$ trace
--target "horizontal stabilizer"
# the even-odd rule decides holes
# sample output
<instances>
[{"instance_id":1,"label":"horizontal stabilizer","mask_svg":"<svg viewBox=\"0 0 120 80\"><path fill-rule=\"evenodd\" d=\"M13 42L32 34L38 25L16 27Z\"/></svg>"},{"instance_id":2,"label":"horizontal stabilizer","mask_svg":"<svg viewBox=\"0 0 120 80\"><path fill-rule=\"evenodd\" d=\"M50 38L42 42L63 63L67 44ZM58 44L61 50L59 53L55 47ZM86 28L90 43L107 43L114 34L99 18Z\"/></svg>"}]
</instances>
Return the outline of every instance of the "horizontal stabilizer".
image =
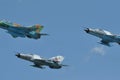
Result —
<instances>
[{"instance_id":1,"label":"horizontal stabilizer","mask_svg":"<svg viewBox=\"0 0 120 80\"><path fill-rule=\"evenodd\" d=\"M45 33L40 33L40 35L45 36L50 35Z\"/></svg>"},{"instance_id":2,"label":"horizontal stabilizer","mask_svg":"<svg viewBox=\"0 0 120 80\"><path fill-rule=\"evenodd\" d=\"M66 67L70 65L66 65L63 64L61 65Z\"/></svg>"}]
</instances>

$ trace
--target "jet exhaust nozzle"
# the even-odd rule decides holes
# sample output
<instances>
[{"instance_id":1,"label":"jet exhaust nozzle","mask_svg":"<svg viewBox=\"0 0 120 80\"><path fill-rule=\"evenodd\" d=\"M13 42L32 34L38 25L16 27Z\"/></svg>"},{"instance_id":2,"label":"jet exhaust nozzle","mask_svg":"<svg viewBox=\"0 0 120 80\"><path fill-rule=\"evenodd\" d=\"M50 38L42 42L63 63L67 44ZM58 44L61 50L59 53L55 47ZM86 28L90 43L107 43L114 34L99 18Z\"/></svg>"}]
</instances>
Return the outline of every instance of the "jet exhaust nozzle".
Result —
<instances>
[{"instance_id":1,"label":"jet exhaust nozzle","mask_svg":"<svg viewBox=\"0 0 120 80\"><path fill-rule=\"evenodd\" d=\"M39 35L46 36L50 34L42 33Z\"/></svg>"}]
</instances>

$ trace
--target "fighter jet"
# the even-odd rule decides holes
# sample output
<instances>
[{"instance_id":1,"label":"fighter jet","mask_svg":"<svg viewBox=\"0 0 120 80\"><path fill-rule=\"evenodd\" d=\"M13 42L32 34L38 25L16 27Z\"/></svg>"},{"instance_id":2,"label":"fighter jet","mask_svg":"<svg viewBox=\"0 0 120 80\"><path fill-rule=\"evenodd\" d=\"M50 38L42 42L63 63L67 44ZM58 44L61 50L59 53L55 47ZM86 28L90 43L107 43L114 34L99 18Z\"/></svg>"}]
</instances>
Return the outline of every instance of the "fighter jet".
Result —
<instances>
[{"instance_id":1,"label":"fighter jet","mask_svg":"<svg viewBox=\"0 0 120 80\"><path fill-rule=\"evenodd\" d=\"M16 23L12 23L7 21L0 21L0 28L7 30L7 33L12 34L10 35L14 38L21 37L25 38L26 37L34 39L38 39L43 35L47 35L49 34L40 33L40 32L43 28L43 26L38 24L28 27L25 27L21 25Z\"/></svg>"},{"instance_id":2,"label":"fighter jet","mask_svg":"<svg viewBox=\"0 0 120 80\"><path fill-rule=\"evenodd\" d=\"M87 33L95 36L101 38L101 41L98 43L108 46L112 46L109 44L115 42L118 43L120 46L120 36L118 35L112 34L111 32L101 29L97 29L87 28L83 30Z\"/></svg>"},{"instance_id":3,"label":"fighter jet","mask_svg":"<svg viewBox=\"0 0 120 80\"><path fill-rule=\"evenodd\" d=\"M34 63L34 65L31 65L31 66L43 69L46 67L44 66L48 66L50 68L55 69L59 69L63 67L61 66L66 66L68 65L64 65L60 63L64 60L64 57L63 56L59 56L53 57L48 59L42 58L38 55L34 54L26 54L18 53L15 55L19 58L29 61Z\"/></svg>"}]
</instances>

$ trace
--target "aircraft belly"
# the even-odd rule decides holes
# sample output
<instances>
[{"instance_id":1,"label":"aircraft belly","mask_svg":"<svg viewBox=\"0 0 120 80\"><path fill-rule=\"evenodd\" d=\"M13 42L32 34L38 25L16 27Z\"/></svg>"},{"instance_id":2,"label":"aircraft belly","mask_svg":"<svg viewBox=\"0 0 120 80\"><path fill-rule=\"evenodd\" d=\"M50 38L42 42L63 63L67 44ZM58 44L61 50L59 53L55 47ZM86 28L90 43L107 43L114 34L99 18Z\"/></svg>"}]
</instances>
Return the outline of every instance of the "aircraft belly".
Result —
<instances>
[{"instance_id":1,"label":"aircraft belly","mask_svg":"<svg viewBox=\"0 0 120 80\"><path fill-rule=\"evenodd\" d=\"M9 31L7 32L12 35L14 37L25 37L25 35L17 32Z\"/></svg>"},{"instance_id":2,"label":"aircraft belly","mask_svg":"<svg viewBox=\"0 0 120 80\"><path fill-rule=\"evenodd\" d=\"M45 61L40 60L42 61L38 60L40 61L33 61L35 64L40 65L53 66L56 64L50 61L45 60Z\"/></svg>"},{"instance_id":3,"label":"aircraft belly","mask_svg":"<svg viewBox=\"0 0 120 80\"><path fill-rule=\"evenodd\" d=\"M0 27L0 28L5 29L7 30L8 28L9 27L1 26Z\"/></svg>"},{"instance_id":4,"label":"aircraft belly","mask_svg":"<svg viewBox=\"0 0 120 80\"><path fill-rule=\"evenodd\" d=\"M22 30L12 27L8 28L8 31L17 33L22 34L26 33L24 32L26 31Z\"/></svg>"},{"instance_id":5,"label":"aircraft belly","mask_svg":"<svg viewBox=\"0 0 120 80\"><path fill-rule=\"evenodd\" d=\"M14 37L25 37L25 32L23 30L19 30L15 28L11 27L12 28L8 28L8 33L12 35Z\"/></svg>"},{"instance_id":6,"label":"aircraft belly","mask_svg":"<svg viewBox=\"0 0 120 80\"><path fill-rule=\"evenodd\" d=\"M34 63L38 65L46 65L47 64L46 61L40 60L39 61L35 61L33 60Z\"/></svg>"},{"instance_id":7,"label":"aircraft belly","mask_svg":"<svg viewBox=\"0 0 120 80\"><path fill-rule=\"evenodd\" d=\"M108 35L107 35L102 38L102 39L108 42L117 42L117 39L115 37Z\"/></svg>"},{"instance_id":8,"label":"aircraft belly","mask_svg":"<svg viewBox=\"0 0 120 80\"><path fill-rule=\"evenodd\" d=\"M102 38L103 36L103 34L91 32L89 34L93 35L97 37Z\"/></svg>"},{"instance_id":9,"label":"aircraft belly","mask_svg":"<svg viewBox=\"0 0 120 80\"><path fill-rule=\"evenodd\" d=\"M108 42L116 42L116 39L113 37L109 35L101 34L103 33L98 33L90 32L90 34L100 38L103 40L104 40Z\"/></svg>"},{"instance_id":10,"label":"aircraft belly","mask_svg":"<svg viewBox=\"0 0 120 80\"><path fill-rule=\"evenodd\" d=\"M120 43L120 38L116 37L115 40L115 42Z\"/></svg>"}]
</instances>

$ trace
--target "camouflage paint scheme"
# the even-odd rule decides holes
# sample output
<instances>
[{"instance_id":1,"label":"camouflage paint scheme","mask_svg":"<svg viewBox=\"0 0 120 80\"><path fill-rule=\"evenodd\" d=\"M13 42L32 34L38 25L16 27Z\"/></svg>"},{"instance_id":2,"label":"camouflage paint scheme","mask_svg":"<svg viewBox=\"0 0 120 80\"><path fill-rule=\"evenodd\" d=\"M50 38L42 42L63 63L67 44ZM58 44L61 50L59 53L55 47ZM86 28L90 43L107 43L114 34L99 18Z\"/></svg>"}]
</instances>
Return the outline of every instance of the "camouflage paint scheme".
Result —
<instances>
[{"instance_id":1,"label":"camouflage paint scheme","mask_svg":"<svg viewBox=\"0 0 120 80\"><path fill-rule=\"evenodd\" d=\"M35 26L25 27L19 24L15 23L13 23L5 21L0 21L0 28L7 30L7 33L11 34L11 36L15 38L20 37L26 38L24 37L26 37L34 39L38 39L42 36L40 35L48 35L46 34L41 34L40 32L43 28L44 27L38 24L34 25Z\"/></svg>"}]
</instances>

